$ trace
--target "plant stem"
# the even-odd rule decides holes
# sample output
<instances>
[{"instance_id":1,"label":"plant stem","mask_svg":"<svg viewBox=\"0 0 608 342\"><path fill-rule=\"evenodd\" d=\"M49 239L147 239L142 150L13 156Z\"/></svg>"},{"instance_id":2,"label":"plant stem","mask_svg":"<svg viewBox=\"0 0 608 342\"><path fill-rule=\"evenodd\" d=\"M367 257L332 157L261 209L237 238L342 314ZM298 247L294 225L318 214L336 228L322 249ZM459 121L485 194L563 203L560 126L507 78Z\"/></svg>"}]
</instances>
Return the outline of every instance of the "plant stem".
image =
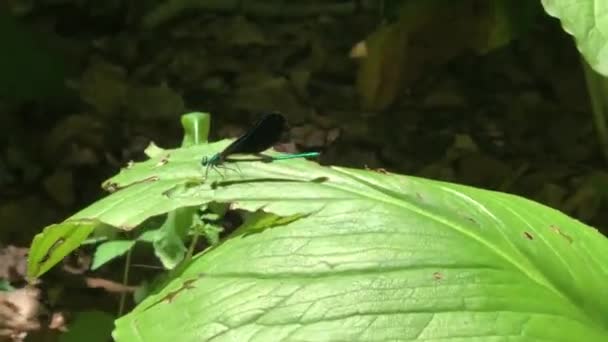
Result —
<instances>
[{"instance_id":1,"label":"plant stem","mask_svg":"<svg viewBox=\"0 0 608 342\"><path fill-rule=\"evenodd\" d=\"M131 261L131 257L133 248L130 248L127 252L126 256L124 272L123 273L123 280L122 284L126 287L128 285L129 273ZM118 315L118 317L122 316L123 312L124 312L126 300L127 292L123 291L121 294Z\"/></svg>"},{"instance_id":2,"label":"plant stem","mask_svg":"<svg viewBox=\"0 0 608 342\"><path fill-rule=\"evenodd\" d=\"M606 163L608 163L608 127L606 121L605 109L608 109L608 105L604 102L608 93L606 89L608 82L606 78L598 74L589 66L585 60L581 57L581 63L583 66L584 73L589 95L593 118L599 144Z\"/></svg>"}]
</instances>

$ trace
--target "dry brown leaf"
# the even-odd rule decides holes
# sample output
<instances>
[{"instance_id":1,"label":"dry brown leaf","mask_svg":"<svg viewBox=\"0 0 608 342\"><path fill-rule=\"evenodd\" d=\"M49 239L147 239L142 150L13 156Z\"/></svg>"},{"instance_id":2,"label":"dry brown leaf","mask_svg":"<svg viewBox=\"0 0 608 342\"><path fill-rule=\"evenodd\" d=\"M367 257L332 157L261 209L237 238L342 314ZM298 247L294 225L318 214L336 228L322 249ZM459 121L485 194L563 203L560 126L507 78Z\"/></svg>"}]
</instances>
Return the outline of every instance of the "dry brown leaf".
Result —
<instances>
[{"instance_id":1,"label":"dry brown leaf","mask_svg":"<svg viewBox=\"0 0 608 342\"><path fill-rule=\"evenodd\" d=\"M364 109L369 110L382 110L393 103L401 87L403 67L406 62L406 52L408 40L408 35L403 26L394 23L393 25L385 26L371 34L366 40L365 46L367 53L366 57L359 58L360 62L357 78L357 89L361 98L361 104Z\"/></svg>"},{"instance_id":2,"label":"dry brown leaf","mask_svg":"<svg viewBox=\"0 0 608 342\"><path fill-rule=\"evenodd\" d=\"M23 341L29 332L40 329L41 325L38 319L38 315L41 309L39 300L40 292L37 288L31 287L24 288L8 292L0 292L0 341L4 340L9 341Z\"/></svg>"}]
</instances>

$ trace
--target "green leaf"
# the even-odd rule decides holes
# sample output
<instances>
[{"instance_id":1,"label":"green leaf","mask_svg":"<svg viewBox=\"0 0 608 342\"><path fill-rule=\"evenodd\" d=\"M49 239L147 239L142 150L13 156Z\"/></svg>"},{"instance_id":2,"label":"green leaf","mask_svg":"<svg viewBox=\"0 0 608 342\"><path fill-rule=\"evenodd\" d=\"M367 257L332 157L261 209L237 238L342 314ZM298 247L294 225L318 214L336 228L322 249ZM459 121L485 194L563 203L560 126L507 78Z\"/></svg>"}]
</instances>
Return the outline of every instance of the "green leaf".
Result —
<instances>
[{"instance_id":1,"label":"green leaf","mask_svg":"<svg viewBox=\"0 0 608 342\"><path fill-rule=\"evenodd\" d=\"M150 284L146 281L145 280L138 286L137 286L133 294L133 299L136 304L138 304L150 294Z\"/></svg>"},{"instance_id":2,"label":"green leaf","mask_svg":"<svg viewBox=\"0 0 608 342\"><path fill-rule=\"evenodd\" d=\"M215 184L197 182L168 193L167 197L176 202L217 201L252 211L259 210L287 217L304 213L308 215L283 226L233 238L194 258L177 277L158 293L151 295L129 314L117 320L113 336L118 341L192 341L196 340L239 341L295 340L300 341L437 340L608 341L608 241L595 230L557 211L517 196L418 178L333 167L316 167L304 161L289 163L241 163L242 174Z\"/></svg>"},{"instance_id":3,"label":"green leaf","mask_svg":"<svg viewBox=\"0 0 608 342\"><path fill-rule=\"evenodd\" d=\"M149 158L153 158L166 155L166 153L164 149L158 146L153 142L150 142L149 144L144 151L144 152ZM164 160L164 159L161 158L158 164L161 165Z\"/></svg>"},{"instance_id":4,"label":"green leaf","mask_svg":"<svg viewBox=\"0 0 608 342\"><path fill-rule=\"evenodd\" d=\"M138 241L148 242L149 243L153 243L154 239L155 241L159 232L160 228L157 229L154 229L148 230L144 232L139 236L137 238Z\"/></svg>"},{"instance_id":5,"label":"green leaf","mask_svg":"<svg viewBox=\"0 0 608 342\"><path fill-rule=\"evenodd\" d=\"M202 223L201 225L197 225L193 226L193 231L197 234L202 235L210 246L214 246L220 243L220 234L224 231L223 227L216 225L212 224L208 224Z\"/></svg>"},{"instance_id":6,"label":"green leaf","mask_svg":"<svg viewBox=\"0 0 608 342\"><path fill-rule=\"evenodd\" d=\"M116 258L121 256L134 246L136 240L113 240L115 241L110 241L100 244L95 251L92 265L90 270L95 270L110 261Z\"/></svg>"},{"instance_id":7,"label":"green leaf","mask_svg":"<svg viewBox=\"0 0 608 342\"><path fill-rule=\"evenodd\" d=\"M210 127L210 114L206 113L196 112L186 114L181 117L181 122L185 132L182 144L182 147L185 147L197 144L207 143Z\"/></svg>"},{"instance_id":8,"label":"green leaf","mask_svg":"<svg viewBox=\"0 0 608 342\"><path fill-rule=\"evenodd\" d=\"M246 236L250 234L260 233L265 230L271 228L282 226L307 216L307 214L296 214L285 217L265 212L259 210L249 215L240 227L231 234L231 237L242 236Z\"/></svg>"},{"instance_id":9,"label":"green leaf","mask_svg":"<svg viewBox=\"0 0 608 342\"><path fill-rule=\"evenodd\" d=\"M81 219L68 220L60 224L55 224L48 226L40 233L35 236L31 245L28 257L28 278L32 280L38 277L47 271L75 249L79 247L94 230L97 227L103 225L99 221L81 218Z\"/></svg>"},{"instance_id":10,"label":"green leaf","mask_svg":"<svg viewBox=\"0 0 608 342\"><path fill-rule=\"evenodd\" d=\"M64 237L52 235L52 228L65 229L70 233L77 226L82 225L87 236L93 231L109 226L120 230L131 231L148 219L186 207L197 207L211 202L214 198L209 185L225 179L218 172L210 172L207 182L203 182L204 171L200 163L202 156L209 156L225 148L232 141L224 141L206 145L195 145L185 148L156 151L153 157L144 162L134 163L129 168L123 168L118 175L104 182L103 188L112 190L111 194L77 213L62 223L47 227L32 244L33 251L41 254L33 261L35 255L30 255L28 262L31 266L28 271L31 277L38 277L77 247L81 241L65 245L61 250L62 254L44 261L44 267L40 267L39 262L56 241ZM291 160L268 164L261 162L240 162L240 167L243 172L239 174L232 172L226 180L235 177L240 180L253 177L258 178L267 176L267 166L275 164L283 169L304 177L303 181L308 180L306 174L313 168L320 168L314 163L302 160ZM183 197L170 195L184 193L201 183L207 185L206 197ZM48 241L44 245L40 245L40 241ZM290 177L289 172L283 177Z\"/></svg>"},{"instance_id":11,"label":"green leaf","mask_svg":"<svg viewBox=\"0 0 608 342\"><path fill-rule=\"evenodd\" d=\"M545 10L549 15L560 19L563 29L574 37L577 47L591 67L596 71L604 76L608 76L608 2L604 0L541 0Z\"/></svg>"},{"instance_id":12,"label":"green leaf","mask_svg":"<svg viewBox=\"0 0 608 342\"><path fill-rule=\"evenodd\" d=\"M240 172L212 173L203 181L200 159L224 148L230 141L217 143L170 150L164 164L159 156L125 169L107 182L117 191L53 228L60 230L77 222L90 229L107 224L125 230L132 230L148 219L180 208L206 205L211 202L230 203L230 208L264 212L287 218L302 216L275 229L262 228L255 234L245 234L229 239L177 268L171 281L144 300L132 313L117 320L113 335L118 341L217 340L302 340L493 339L601 341L608 339L608 252L608 241L595 230L556 211L515 196L418 178L333 167L322 167L310 161L239 162ZM56 260L71 245L69 234L55 234L47 227L38 241L30 262L51 256ZM54 248L58 236L67 239ZM45 271L37 265L36 276ZM47 258L45 268L53 265Z\"/></svg>"},{"instance_id":13,"label":"green leaf","mask_svg":"<svg viewBox=\"0 0 608 342\"><path fill-rule=\"evenodd\" d=\"M183 260L187 250L184 244L188 231L192 224L193 215L198 207L188 207L186 208L180 208L173 211L168 214L167 219L157 232L153 245L155 254L166 269L172 269L176 266Z\"/></svg>"}]
</instances>

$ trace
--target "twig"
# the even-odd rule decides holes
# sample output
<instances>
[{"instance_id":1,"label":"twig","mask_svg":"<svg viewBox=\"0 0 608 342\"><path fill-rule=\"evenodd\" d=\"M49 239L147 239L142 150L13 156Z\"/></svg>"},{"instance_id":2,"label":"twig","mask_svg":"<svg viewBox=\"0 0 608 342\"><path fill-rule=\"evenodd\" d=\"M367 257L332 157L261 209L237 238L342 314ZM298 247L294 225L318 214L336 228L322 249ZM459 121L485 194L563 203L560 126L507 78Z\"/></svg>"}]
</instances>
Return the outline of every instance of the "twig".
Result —
<instances>
[{"instance_id":1,"label":"twig","mask_svg":"<svg viewBox=\"0 0 608 342\"><path fill-rule=\"evenodd\" d=\"M131 261L131 257L133 248L129 249L126 255L125 266L123 276L123 280L122 285L125 287L129 286L128 285L129 273ZM127 293L126 292L122 292L120 297L120 301L118 314L119 318L123 314L125 306Z\"/></svg>"}]
</instances>

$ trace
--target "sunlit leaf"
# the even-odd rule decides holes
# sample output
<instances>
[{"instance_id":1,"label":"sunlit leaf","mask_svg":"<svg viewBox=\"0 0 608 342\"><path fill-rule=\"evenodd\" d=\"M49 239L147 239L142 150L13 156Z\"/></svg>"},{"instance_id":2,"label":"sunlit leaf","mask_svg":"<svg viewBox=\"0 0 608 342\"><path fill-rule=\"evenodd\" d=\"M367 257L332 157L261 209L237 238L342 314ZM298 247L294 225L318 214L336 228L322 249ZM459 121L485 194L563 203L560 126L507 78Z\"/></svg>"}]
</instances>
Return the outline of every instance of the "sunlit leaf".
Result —
<instances>
[{"instance_id":1,"label":"sunlit leaf","mask_svg":"<svg viewBox=\"0 0 608 342\"><path fill-rule=\"evenodd\" d=\"M95 270L110 261L125 254L127 251L133 247L136 241L134 240L115 240L102 243L96 249L91 267L92 270Z\"/></svg>"},{"instance_id":2,"label":"sunlit leaf","mask_svg":"<svg viewBox=\"0 0 608 342\"><path fill-rule=\"evenodd\" d=\"M185 147L196 144L207 143L210 127L210 114L206 113L196 112L184 114L181 118L182 127L184 128L184 136L182 144L182 147Z\"/></svg>"},{"instance_id":3,"label":"sunlit leaf","mask_svg":"<svg viewBox=\"0 0 608 342\"><path fill-rule=\"evenodd\" d=\"M573 36L576 42L577 47L581 52L585 59L593 69L604 76L608 76L608 2L604 0L542 0L542 3L547 13L559 19L565 31Z\"/></svg>"},{"instance_id":4,"label":"sunlit leaf","mask_svg":"<svg viewBox=\"0 0 608 342\"><path fill-rule=\"evenodd\" d=\"M28 257L28 278L31 280L40 276L68 255L75 249L79 247L93 231L96 226L102 225L100 222L89 219L78 219L74 220L69 220L60 224L55 224L48 226L40 233L35 236L31 245Z\"/></svg>"},{"instance_id":5,"label":"sunlit leaf","mask_svg":"<svg viewBox=\"0 0 608 342\"><path fill-rule=\"evenodd\" d=\"M113 335L117 341L216 340L262 341L275 340L451 340L527 340L600 341L607 339L608 295L608 240L595 230L552 209L516 196L412 177L340 168L312 167L305 161L284 166L278 163L242 165L242 173L217 184L199 183L173 191L169 197L176 201L193 200L229 202L238 207L252 211L259 210L281 216L309 214L275 229L263 229L257 233L240 235L193 259L178 276L161 291L143 301L134 311L118 320ZM252 220L252 226L267 219L260 213L260 220Z\"/></svg>"},{"instance_id":6,"label":"sunlit leaf","mask_svg":"<svg viewBox=\"0 0 608 342\"><path fill-rule=\"evenodd\" d=\"M184 244L188 231L192 224L193 216L197 208L189 207L177 209L168 214L167 219L157 232L153 243L155 255L159 258L165 268L172 269L182 261L186 254L187 249Z\"/></svg>"}]
</instances>

